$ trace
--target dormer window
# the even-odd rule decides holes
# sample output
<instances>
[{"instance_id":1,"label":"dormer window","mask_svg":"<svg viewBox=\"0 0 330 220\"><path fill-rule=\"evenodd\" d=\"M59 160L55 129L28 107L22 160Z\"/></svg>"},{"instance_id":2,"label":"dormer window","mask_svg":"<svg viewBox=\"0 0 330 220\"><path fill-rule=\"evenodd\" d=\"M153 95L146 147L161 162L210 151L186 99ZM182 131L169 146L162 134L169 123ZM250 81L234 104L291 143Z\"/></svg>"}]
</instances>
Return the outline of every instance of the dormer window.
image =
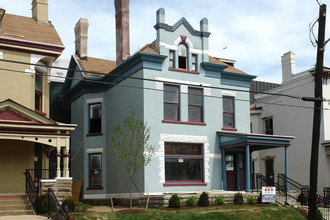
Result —
<instances>
[{"instance_id":1,"label":"dormer window","mask_svg":"<svg viewBox=\"0 0 330 220\"><path fill-rule=\"evenodd\" d=\"M179 44L178 57L178 67L181 69L187 69L187 47L183 44Z\"/></svg>"}]
</instances>

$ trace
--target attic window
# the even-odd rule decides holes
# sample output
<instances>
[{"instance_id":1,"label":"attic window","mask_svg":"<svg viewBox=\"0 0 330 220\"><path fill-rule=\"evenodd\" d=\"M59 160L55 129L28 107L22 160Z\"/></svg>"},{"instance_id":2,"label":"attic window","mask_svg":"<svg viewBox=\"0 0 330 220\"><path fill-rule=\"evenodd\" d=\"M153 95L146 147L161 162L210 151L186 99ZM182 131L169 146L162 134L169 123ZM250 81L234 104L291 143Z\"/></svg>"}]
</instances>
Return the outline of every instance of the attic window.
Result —
<instances>
[{"instance_id":1,"label":"attic window","mask_svg":"<svg viewBox=\"0 0 330 220\"><path fill-rule=\"evenodd\" d=\"M180 69L187 69L187 47L183 44L179 44L178 59L178 65Z\"/></svg>"}]
</instances>

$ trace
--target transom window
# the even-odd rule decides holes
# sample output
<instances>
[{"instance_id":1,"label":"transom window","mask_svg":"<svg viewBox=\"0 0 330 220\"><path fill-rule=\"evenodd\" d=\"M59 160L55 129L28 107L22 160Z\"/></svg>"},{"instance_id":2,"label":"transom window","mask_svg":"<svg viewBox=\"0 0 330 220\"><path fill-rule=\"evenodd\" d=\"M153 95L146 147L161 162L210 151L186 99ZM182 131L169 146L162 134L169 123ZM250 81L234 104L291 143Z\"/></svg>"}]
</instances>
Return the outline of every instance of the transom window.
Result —
<instances>
[{"instance_id":1,"label":"transom window","mask_svg":"<svg viewBox=\"0 0 330 220\"><path fill-rule=\"evenodd\" d=\"M42 73L38 72L36 72L35 77L35 110L42 112L42 79L43 81Z\"/></svg>"},{"instance_id":2,"label":"transom window","mask_svg":"<svg viewBox=\"0 0 330 220\"><path fill-rule=\"evenodd\" d=\"M164 119L171 120L175 120L179 121L179 108L180 104L179 100L179 86L173 85L164 85Z\"/></svg>"},{"instance_id":3,"label":"transom window","mask_svg":"<svg viewBox=\"0 0 330 220\"><path fill-rule=\"evenodd\" d=\"M165 180L168 182L203 182L203 144L174 143L165 143Z\"/></svg>"},{"instance_id":4,"label":"transom window","mask_svg":"<svg viewBox=\"0 0 330 220\"><path fill-rule=\"evenodd\" d=\"M101 107L101 103L98 103L94 104L90 104L89 107L89 134L92 134L101 133L101 120L102 114Z\"/></svg>"},{"instance_id":5,"label":"transom window","mask_svg":"<svg viewBox=\"0 0 330 220\"><path fill-rule=\"evenodd\" d=\"M203 95L203 91L202 89L194 88L188 88L188 119L189 121L198 122L203 122L203 98L202 93Z\"/></svg>"},{"instance_id":6,"label":"transom window","mask_svg":"<svg viewBox=\"0 0 330 220\"><path fill-rule=\"evenodd\" d=\"M89 186L92 187L101 187L102 185L102 154L100 153L96 153L92 154L89 154L89 179L90 181Z\"/></svg>"},{"instance_id":7,"label":"transom window","mask_svg":"<svg viewBox=\"0 0 330 220\"><path fill-rule=\"evenodd\" d=\"M265 134L273 135L273 118L271 117L266 118L264 120L265 130Z\"/></svg>"},{"instance_id":8,"label":"transom window","mask_svg":"<svg viewBox=\"0 0 330 220\"><path fill-rule=\"evenodd\" d=\"M234 122L234 98L232 97L228 97L224 96L223 99L223 127L228 128L234 128L235 127Z\"/></svg>"},{"instance_id":9,"label":"transom window","mask_svg":"<svg viewBox=\"0 0 330 220\"><path fill-rule=\"evenodd\" d=\"M180 69L187 69L187 47L183 44L179 44L178 53L178 64Z\"/></svg>"}]
</instances>

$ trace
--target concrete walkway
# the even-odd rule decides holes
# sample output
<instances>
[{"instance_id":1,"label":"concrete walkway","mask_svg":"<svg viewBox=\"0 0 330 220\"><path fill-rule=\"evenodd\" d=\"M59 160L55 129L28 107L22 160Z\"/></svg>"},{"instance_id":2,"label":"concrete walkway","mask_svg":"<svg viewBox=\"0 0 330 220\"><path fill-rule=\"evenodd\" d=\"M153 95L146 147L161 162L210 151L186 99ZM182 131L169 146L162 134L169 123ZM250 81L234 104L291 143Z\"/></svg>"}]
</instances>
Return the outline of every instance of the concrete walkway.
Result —
<instances>
[{"instance_id":1,"label":"concrete walkway","mask_svg":"<svg viewBox=\"0 0 330 220\"><path fill-rule=\"evenodd\" d=\"M1 215L0 220L41 220L48 219L47 217L34 215L19 215L15 216L2 216Z\"/></svg>"}]
</instances>

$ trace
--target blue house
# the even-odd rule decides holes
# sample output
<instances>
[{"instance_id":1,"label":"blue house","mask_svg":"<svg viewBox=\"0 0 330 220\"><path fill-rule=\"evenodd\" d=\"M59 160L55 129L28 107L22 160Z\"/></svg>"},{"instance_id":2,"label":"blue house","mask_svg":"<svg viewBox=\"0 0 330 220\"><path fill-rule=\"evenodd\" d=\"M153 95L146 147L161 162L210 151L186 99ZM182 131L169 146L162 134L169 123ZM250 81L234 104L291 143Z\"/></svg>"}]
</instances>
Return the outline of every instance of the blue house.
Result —
<instances>
[{"instance_id":1,"label":"blue house","mask_svg":"<svg viewBox=\"0 0 330 220\"><path fill-rule=\"evenodd\" d=\"M147 45L131 56L126 53L128 45L118 43L126 41L117 37L117 62L87 57L87 34L88 20L81 19L76 26L76 55L72 55L65 85L64 97L71 99L71 120L78 126L72 135L72 157L71 168L72 176L83 180L83 195L85 199L98 199L129 195L129 180L109 158L106 151L107 141L111 137L114 124L121 123L134 109L138 118L145 121L151 129L149 144L154 145L156 153L153 157L151 163L139 171L134 178L137 194L159 195L168 192L195 192L221 190L251 190L251 153L256 150L282 147L285 152L293 137L250 134L249 88L251 80L256 77L235 68L233 60L216 58L209 55L209 39L208 20L204 17L200 22L200 30L194 29L184 17L173 25L165 23L165 10L161 7L156 14L156 40ZM117 23L117 29L125 38L128 34L127 25ZM116 7L116 19L124 14L124 9Z\"/></svg>"}]
</instances>

